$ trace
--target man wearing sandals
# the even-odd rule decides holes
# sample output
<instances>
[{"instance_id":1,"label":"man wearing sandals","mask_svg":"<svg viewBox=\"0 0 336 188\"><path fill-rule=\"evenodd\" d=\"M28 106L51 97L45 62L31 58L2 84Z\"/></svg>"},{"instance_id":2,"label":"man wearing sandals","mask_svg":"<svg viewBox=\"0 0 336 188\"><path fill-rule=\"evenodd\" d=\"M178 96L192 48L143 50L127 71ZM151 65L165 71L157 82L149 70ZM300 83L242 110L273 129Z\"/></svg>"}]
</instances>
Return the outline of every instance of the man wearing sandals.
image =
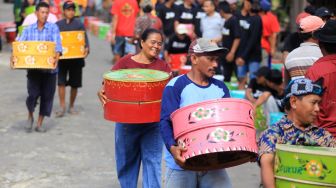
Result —
<instances>
[{"instance_id":1,"label":"man wearing sandals","mask_svg":"<svg viewBox=\"0 0 336 188\"><path fill-rule=\"evenodd\" d=\"M35 131L40 132L44 132L47 130L42 125L45 116L49 117L51 113L52 109L54 95L56 87L57 63L62 50L59 31L58 27L55 24L47 22L47 20L49 13L49 5L45 2L40 2L36 7L37 22L31 25L24 29L22 35L18 39L18 41L51 41L56 43L56 55L54 59L54 63L55 69L51 70L47 70L33 69L27 71L27 84L28 96L26 102L27 108L28 110L27 131L30 132L32 131L34 119L33 114L35 107L36 107L38 98L40 98L40 110L38 119Z\"/></svg>"},{"instance_id":2,"label":"man wearing sandals","mask_svg":"<svg viewBox=\"0 0 336 188\"><path fill-rule=\"evenodd\" d=\"M71 87L70 96L70 102L68 111L70 114L74 114L78 113L74 109L74 105L77 94L78 88L82 87L82 69L84 66L84 58L77 58L73 59L63 59L59 61L58 84L58 88L59 98L61 110L56 113L56 117L63 117L65 113L66 109L65 100L65 89L68 84ZM61 31L85 31L84 25L77 19L75 17L75 5L73 1L67 1L63 3L64 16L65 18L61 20L56 23ZM88 55L89 49L88 37L85 32L85 49L84 54L85 58Z\"/></svg>"}]
</instances>

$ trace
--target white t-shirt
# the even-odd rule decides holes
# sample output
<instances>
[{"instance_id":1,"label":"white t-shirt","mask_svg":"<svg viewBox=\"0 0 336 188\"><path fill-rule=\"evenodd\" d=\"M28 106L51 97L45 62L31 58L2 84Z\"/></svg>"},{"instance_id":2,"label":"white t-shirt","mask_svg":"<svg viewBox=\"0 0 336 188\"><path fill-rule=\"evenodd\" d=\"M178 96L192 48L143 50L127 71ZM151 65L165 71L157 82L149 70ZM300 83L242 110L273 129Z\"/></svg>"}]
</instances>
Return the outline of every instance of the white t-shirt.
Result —
<instances>
[{"instance_id":1,"label":"white t-shirt","mask_svg":"<svg viewBox=\"0 0 336 188\"><path fill-rule=\"evenodd\" d=\"M224 18L223 20L218 12L215 12L214 15L210 16L207 15L202 18L201 17L201 22L200 27L202 33L202 37L205 38L211 39L220 38L222 35L222 31L224 24Z\"/></svg>"},{"instance_id":2,"label":"white t-shirt","mask_svg":"<svg viewBox=\"0 0 336 188\"><path fill-rule=\"evenodd\" d=\"M37 22L37 17L35 13L32 13L27 16L26 17L23 22L22 25L23 26L27 26ZM56 23L58 20L56 16L57 15L55 15L51 13L49 13L47 20L47 22L54 23Z\"/></svg>"}]
</instances>

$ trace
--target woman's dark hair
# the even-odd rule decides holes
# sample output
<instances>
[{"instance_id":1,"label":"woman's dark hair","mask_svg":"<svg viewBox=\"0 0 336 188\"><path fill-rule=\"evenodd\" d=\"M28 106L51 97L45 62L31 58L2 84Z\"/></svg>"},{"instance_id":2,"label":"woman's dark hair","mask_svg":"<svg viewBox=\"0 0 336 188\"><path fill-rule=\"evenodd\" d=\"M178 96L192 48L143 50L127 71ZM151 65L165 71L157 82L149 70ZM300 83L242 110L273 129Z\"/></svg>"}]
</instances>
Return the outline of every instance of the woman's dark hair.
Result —
<instances>
[{"instance_id":1,"label":"woman's dark hair","mask_svg":"<svg viewBox=\"0 0 336 188\"><path fill-rule=\"evenodd\" d=\"M336 47L335 43L330 43L319 41L319 46L325 49L325 51L329 54L336 54Z\"/></svg>"},{"instance_id":2,"label":"woman's dark hair","mask_svg":"<svg viewBox=\"0 0 336 188\"><path fill-rule=\"evenodd\" d=\"M50 7L48 3L41 1L36 5L36 11L40 11L38 10L42 7L50 9L48 8Z\"/></svg>"},{"instance_id":3,"label":"woman's dark hair","mask_svg":"<svg viewBox=\"0 0 336 188\"><path fill-rule=\"evenodd\" d=\"M155 34L160 34L160 35L163 40L163 35L159 30L152 28L147 28L147 30L146 28L142 34L141 33L140 40L142 41L146 41L148 39L149 35L153 34L157 33ZM142 50L141 42L139 42L139 46Z\"/></svg>"},{"instance_id":4,"label":"woman's dark hair","mask_svg":"<svg viewBox=\"0 0 336 188\"><path fill-rule=\"evenodd\" d=\"M150 13L153 9L151 5L148 5L142 8L142 9L144 13Z\"/></svg>"}]
</instances>

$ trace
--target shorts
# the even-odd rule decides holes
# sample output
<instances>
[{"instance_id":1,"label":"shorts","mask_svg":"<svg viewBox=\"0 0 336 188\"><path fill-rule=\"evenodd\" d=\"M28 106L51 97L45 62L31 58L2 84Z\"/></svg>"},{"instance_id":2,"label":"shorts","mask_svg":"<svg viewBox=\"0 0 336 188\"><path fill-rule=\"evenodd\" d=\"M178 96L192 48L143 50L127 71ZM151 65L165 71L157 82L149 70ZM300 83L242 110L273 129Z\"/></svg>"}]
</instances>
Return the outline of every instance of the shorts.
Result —
<instances>
[{"instance_id":1,"label":"shorts","mask_svg":"<svg viewBox=\"0 0 336 188\"><path fill-rule=\"evenodd\" d=\"M123 56L129 54L135 54L136 50L135 45L130 43L125 39L128 37L124 37L116 36L115 39L116 40L115 45L110 46L112 47L113 54L117 54L121 56Z\"/></svg>"},{"instance_id":2,"label":"shorts","mask_svg":"<svg viewBox=\"0 0 336 188\"><path fill-rule=\"evenodd\" d=\"M69 59L65 60L60 60L59 63L58 82L58 86L70 86L73 88L77 88L82 87L82 70L84 66L84 59Z\"/></svg>"},{"instance_id":3,"label":"shorts","mask_svg":"<svg viewBox=\"0 0 336 188\"><path fill-rule=\"evenodd\" d=\"M244 62L246 63L242 66L237 66L237 76L239 79L242 78L246 77L248 72L249 72L249 76L250 80L256 77L255 74L255 72L259 69L260 65L260 63L255 61L252 61L248 62Z\"/></svg>"}]
</instances>

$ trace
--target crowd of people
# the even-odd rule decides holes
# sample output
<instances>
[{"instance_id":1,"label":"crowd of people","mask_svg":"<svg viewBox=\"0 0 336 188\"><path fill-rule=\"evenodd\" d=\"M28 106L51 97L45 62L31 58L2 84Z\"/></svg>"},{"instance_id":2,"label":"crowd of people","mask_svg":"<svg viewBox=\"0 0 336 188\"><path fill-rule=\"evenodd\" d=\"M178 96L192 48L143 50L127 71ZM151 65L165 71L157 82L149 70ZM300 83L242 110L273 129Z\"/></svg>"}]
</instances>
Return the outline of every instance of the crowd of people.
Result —
<instances>
[{"instance_id":1,"label":"crowd of people","mask_svg":"<svg viewBox=\"0 0 336 188\"><path fill-rule=\"evenodd\" d=\"M112 70L136 68L160 70L169 73L171 77L163 92L160 121L154 122L131 124L116 122L115 139L117 174L121 187L137 187L140 165L143 167L142 187L161 187L161 163L163 145L166 170L164 177L165 187L183 188L188 187L233 187L225 169L205 171L190 171L183 168L187 161L180 155L188 149L180 145L174 139L171 113L182 107L211 99L230 98L230 91L224 82L230 82L235 75L238 80L238 89L246 91L245 98L253 104L254 109L264 104L265 112L282 111L287 114L278 122L270 127L261 134L258 142L259 150L258 162L261 169L262 183L264 187L275 187L273 170L275 147L277 143L297 145L336 147L336 97L334 93L335 85L333 81L336 77L336 22L328 9L322 7L313 12L300 13L296 20L298 30L286 39L284 50L284 72L272 69L271 62L277 50L277 38L280 28L277 18L271 11L272 3L268 0L243 0L240 9L236 0L217 1L209 0L185 0L179 5L175 4L175 0L167 0L153 5L151 1L143 0L139 3L135 0L114 0L111 9L111 46L114 57ZM80 8L72 1L68 0L63 3L62 9L64 18L55 22L51 15L49 2L42 1L36 4L33 15L35 19L31 19L18 38L18 41L52 41L56 43L56 55L53 61L55 70L27 70L27 84L28 96L26 102L28 111L27 130L32 132L34 120L33 112L40 97L40 111L35 130L44 133L43 118L51 115L53 100L57 81L61 110L55 115L62 118L66 112L65 97L65 86L71 85L69 113L75 114L74 105L78 88L82 87L82 69L85 63L83 58L67 60L59 60L62 50L60 31L86 31L83 25L76 17L76 11ZM28 18L28 7L34 6L35 1L27 0L22 6L19 15ZM103 105L108 102L103 86L97 94ZM191 70L186 74L179 75L179 67L189 63ZM172 62L176 54L186 56L176 68ZM85 58L89 53L89 42L86 35ZM217 74L222 74L225 79L219 80L212 78Z\"/></svg>"},{"instance_id":2,"label":"crowd of people","mask_svg":"<svg viewBox=\"0 0 336 188\"><path fill-rule=\"evenodd\" d=\"M209 0L199 1L186 0L180 5L176 5L174 0L168 0L155 6L143 0L140 6L145 14L137 18L138 11L135 1L133 9L129 7L128 13L133 13L133 23L129 19L132 14L128 14L128 23L124 22L123 12L113 9L117 5L119 10L126 1L115 1L112 8L112 35L116 40L111 44L117 65L123 55L130 53L138 53L134 45L138 38L136 32L148 27L163 31L164 40L160 41L161 45L154 48L158 51L164 51L163 56L157 53L157 57L162 57L171 66L173 79L167 85L163 94L160 127L165 148L164 157L166 164L165 187L232 187L230 180L224 169L220 170L197 172L183 169L186 161L180 156L187 149L182 146L178 145L174 139L172 122L170 118L171 113L184 106L210 99L230 97L229 91L223 81L229 82L234 74L238 79L239 89L246 90L246 99L252 103L255 109L263 104L266 114L281 111L287 113L280 121L261 134L259 142L259 155L258 159L261 169L262 183L264 187L275 187L275 182L273 170L275 147L277 143L285 144L335 147L335 123L332 113L333 105L326 107L327 100L334 100L328 92L329 88L334 88L329 83L336 71L332 64L331 56L325 60L321 59L329 63L328 71L318 63L322 68L310 68L312 64L326 53L325 46L331 54L334 33L330 31L336 22L331 19L333 15L324 7L317 9L315 13L302 13L298 15L297 22L298 28L296 40L303 40L298 45L289 50L288 46L295 42L290 39L286 39L284 50L285 58L284 71L273 70L271 66L272 58L277 50L277 38L280 28L277 18L271 11L271 1L257 1L243 0L241 10L237 8L237 1L226 1L222 2ZM178 67L172 62L175 54L183 54L188 57L181 64L191 64L191 72L175 77L178 73ZM224 78L221 82L212 78L216 74L223 74ZM119 181L123 184L125 174L118 172ZM104 91L100 90L99 96L104 99ZM156 11L157 18L148 12ZM139 145L146 141L139 138ZM132 178L135 171L128 171ZM141 39L137 42L142 43L146 41ZM149 179L145 176L143 182ZM139 20L148 20L142 21L139 25ZM124 51L120 50L121 45Z\"/></svg>"}]
</instances>

